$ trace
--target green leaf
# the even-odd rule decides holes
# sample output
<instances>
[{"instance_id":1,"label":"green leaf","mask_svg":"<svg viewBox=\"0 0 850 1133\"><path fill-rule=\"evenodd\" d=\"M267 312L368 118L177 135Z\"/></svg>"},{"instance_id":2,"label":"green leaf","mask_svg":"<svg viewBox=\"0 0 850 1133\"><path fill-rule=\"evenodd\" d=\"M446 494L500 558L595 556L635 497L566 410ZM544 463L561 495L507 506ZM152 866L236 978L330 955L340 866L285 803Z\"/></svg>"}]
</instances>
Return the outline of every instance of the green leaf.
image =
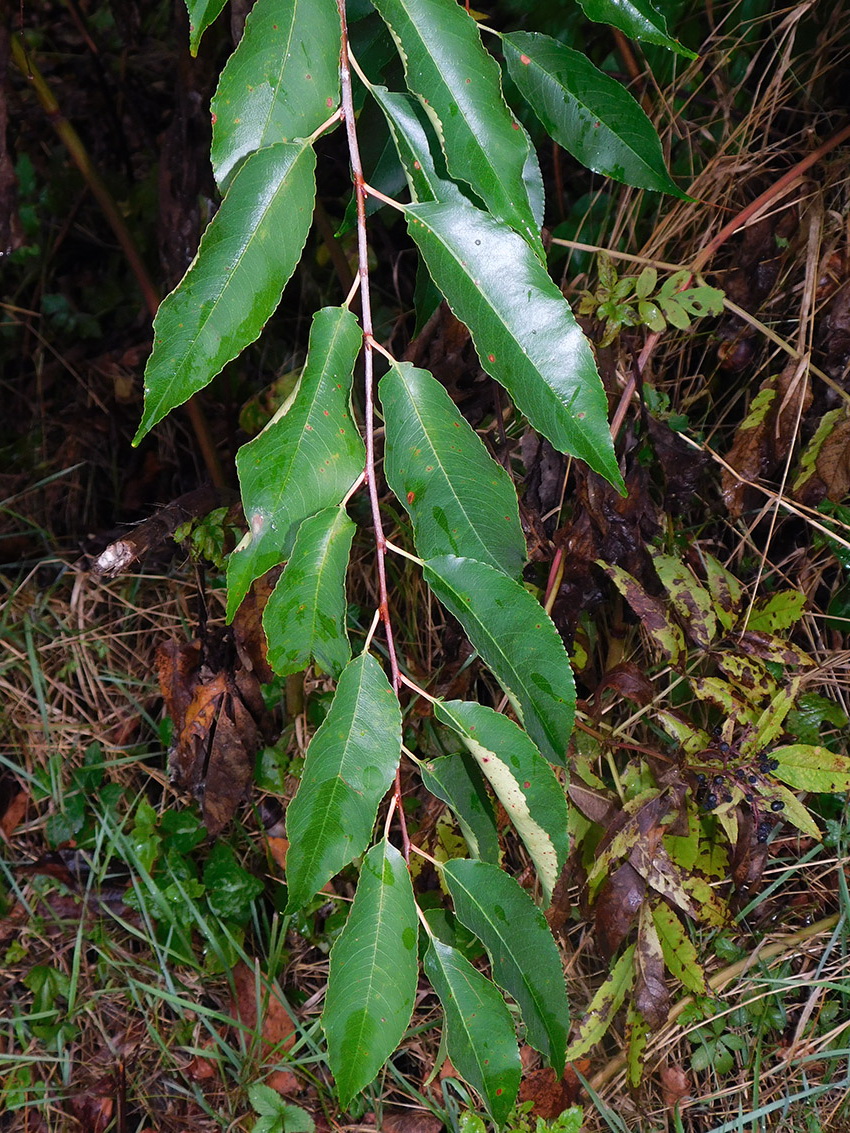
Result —
<instances>
[{"instance_id":1,"label":"green leaf","mask_svg":"<svg viewBox=\"0 0 850 1133\"><path fill-rule=\"evenodd\" d=\"M579 0L580 5L590 20L608 24L621 30L629 37L665 47L689 59L697 58L696 54L668 35L665 17L656 10L648 0Z\"/></svg>"},{"instance_id":2,"label":"green leaf","mask_svg":"<svg viewBox=\"0 0 850 1133\"><path fill-rule=\"evenodd\" d=\"M713 599L715 616L725 631L729 631L737 620L742 596L742 587L733 574L729 571L713 556L706 552L702 552L702 560L705 568L707 585Z\"/></svg>"},{"instance_id":3,"label":"green leaf","mask_svg":"<svg viewBox=\"0 0 850 1133\"><path fill-rule=\"evenodd\" d=\"M658 134L637 101L617 81L594 66L585 55L539 33L515 32L501 37L509 72L519 90L550 135L565 149L591 170L638 187L664 192L688 199L673 182L667 170Z\"/></svg>"},{"instance_id":4,"label":"green leaf","mask_svg":"<svg viewBox=\"0 0 850 1133\"><path fill-rule=\"evenodd\" d=\"M480 1093L494 1121L502 1125L513 1106L520 1084L521 1064L511 1015L499 991L456 950L432 937L424 959L424 969L443 1006L448 1054L453 1064L466 1081Z\"/></svg>"},{"instance_id":5,"label":"green leaf","mask_svg":"<svg viewBox=\"0 0 850 1133\"><path fill-rule=\"evenodd\" d=\"M391 784L399 761L401 742L401 718L399 704L379 663L365 653L351 661L342 674L331 707L308 747L300 787L286 811L286 829L289 842L286 875L288 894L287 913L302 908L321 887L365 849L372 832L379 802Z\"/></svg>"},{"instance_id":6,"label":"green leaf","mask_svg":"<svg viewBox=\"0 0 850 1133\"><path fill-rule=\"evenodd\" d=\"M628 1080L630 1087L637 1088L641 1084L644 1073L644 1061L650 1026L633 999L627 1006L626 1015L627 1055Z\"/></svg>"},{"instance_id":7,"label":"green leaf","mask_svg":"<svg viewBox=\"0 0 850 1133\"><path fill-rule=\"evenodd\" d=\"M523 176L528 153L528 140L503 99L499 66L484 48L474 21L455 0L374 0L374 5L385 20L397 44L404 63L408 87L422 99L437 129L450 176L468 183L493 215L520 232L542 258L540 234Z\"/></svg>"},{"instance_id":8,"label":"green leaf","mask_svg":"<svg viewBox=\"0 0 850 1133\"><path fill-rule=\"evenodd\" d=\"M453 556L440 556L424 563L424 577L437 597L460 622L470 640L501 684L532 739L548 759L563 765L574 716L575 690L569 660L560 637L548 614L525 588L487 564Z\"/></svg>"},{"instance_id":9,"label":"green leaf","mask_svg":"<svg viewBox=\"0 0 850 1133\"><path fill-rule=\"evenodd\" d=\"M278 1092L263 1083L252 1083L248 1088L248 1095L251 1106L258 1114L266 1116L275 1116L280 1114L283 1100Z\"/></svg>"},{"instance_id":10,"label":"green leaf","mask_svg":"<svg viewBox=\"0 0 850 1133\"><path fill-rule=\"evenodd\" d=\"M204 867L203 883L207 891L209 905L214 913L221 918L244 924L249 918L253 901L264 890L263 882L243 868L238 862L230 846L222 841L214 846Z\"/></svg>"},{"instance_id":11,"label":"green leaf","mask_svg":"<svg viewBox=\"0 0 850 1133\"><path fill-rule=\"evenodd\" d=\"M833 753L824 747L804 744L793 744L773 749L768 755L778 761L780 765L771 773L794 789L812 792L835 793L850 791L850 760L847 756Z\"/></svg>"},{"instance_id":12,"label":"green leaf","mask_svg":"<svg viewBox=\"0 0 850 1133\"><path fill-rule=\"evenodd\" d=\"M438 702L434 704L435 717L459 734L493 788L533 860L548 904L569 850L567 803L564 790L551 769L528 737L513 721L485 706L472 702L456 701Z\"/></svg>"},{"instance_id":13,"label":"green leaf","mask_svg":"<svg viewBox=\"0 0 850 1133\"><path fill-rule=\"evenodd\" d=\"M822 841L822 835L811 813L785 785L774 781L758 785L756 789L761 797L771 803L776 802L782 802L783 806L781 813L781 817L795 826L806 835L817 841Z\"/></svg>"},{"instance_id":14,"label":"green leaf","mask_svg":"<svg viewBox=\"0 0 850 1133\"><path fill-rule=\"evenodd\" d=\"M802 615L806 600L804 593L789 590L777 592L766 599L756 603L747 623L747 630L772 634L789 629L797 623Z\"/></svg>"},{"instance_id":15,"label":"green leaf","mask_svg":"<svg viewBox=\"0 0 850 1133\"><path fill-rule=\"evenodd\" d=\"M365 448L350 415L349 401L354 365L363 337L354 315L345 308L324 308L315 314L310 336L309 355L295 399L286 412L280 410L259 436L238 450L237 465L249 532L228 560L228 621L232 618L253 580L289 556L301 521L325 508L337 506L361 473L365 462Z\"/></svg>"},{"instance_id":16,"label":"green leaf","mask_svg":"<svg viewBox=\"0 0 850 1133\"><path fill-rule=\"evenodd\" d=\"M468 752L439 757L425 765L422 772L422 781L427 790L448 805L454 813L472 855L495 864L499 861L499 843L493 806L480 770Z\"/></svg>"},{"instance_id":17,"label":"green leaf","mask_svg":"<svg viewBox=\"0 0 850 1133\"><path fill-rule=\"evenodd\" d=\"M461 200L447 204L431 203L408 206L409 228L431 274L456 316L469 327L483 368L505 387L526 417L558 450L576 455L620 489L623 483L616 461L607 420L607 402L589 344L580 329L569 305L526 243L497 219Z\"/></svg>"},{"instance_id":18,"label":"green leaf","mask_svg":"<svg viewBox=\"0 0 850 1133\"><path fill-rule=\"evenodd\" d=\"M329 1061L343 1108L347 1107L354 1095L368 1085L400 1042L411 1019L416 994L418 970L417 935L417 914L410 877L402 855L386 840L372 847L364 859L356 894L346 925L333 947L322 1024L328 1041Z\"/></svg>"},{"instance_id":19,"label":"green leaf","mask_svg":"<svg viewBox=\"0 0 850 1133\"><path fill-rule=\"evenodd\" d=\"M433 124L420 100L410 94L390 92L386 87L375 85L370 89L384 113L414 202L443 201L461 199L461 190L449 177Z\"/></svg>"},{"instance_id":20,"label":"green leaf","mask_svg":"<svg viewBox=\"0 0 850 1133\"><path fill-rule=\"evenodd\" d=\"M310 1114L301 1107L287 1103L276 1091L263 1083L253 1083L248 1088L248 1097L253 1109L261 1116L252 1128L252 1133L315 1133L315 1124Z\"/></svg>"},{"instance_id":21,"label":"green leaf","mask_svg":"<svg viewBox=\"0 0 850 1133\"><path fill-rule=\"evenodd\" d=\"M699 962L697 952L676 912L667 905L658 903L652 907L652 916L660 941L665 964L674 977L695 994L706 994L707 986L704 972Z\"/></svg>"},{"instance_id":22,"label":"green leaf","mask_svg":"<svg viewBox=\"0 0 850 1133\"><path fill-rule=\"evenodd\" d=\"M281 676L301 671L314 659L326 672L337 678L349 661L351 654L346 628L345 578L355 526L342 507L332 507L304 520L298 531L289 561L266 606L263 616L263 624L269 643L268 661L273 670Z\"/></svg>"},{"instance_id":23,"label":"green leaf","mask_svg":"<svg viewBox=\"0 0 850 1133\"><path fill-rule=\"evenodd\" d=\"M543 915L526 892L515 880L495 865L467 859L456 859L446 863L443 871L458 919L480 938L491 959L493 978L517 1003L527 1030L527 1041L545 1056L558 1075L563 1072L569 1020L569 1013L562 963L557 947Z\"/></svg>"},{"instance_id":24,"label":"green leaf","mask_svg":"<svg viewBox=\"0 0 850 1133\"><path fill-rule=\"evenodd\" d=\"M635 948L634 943L626 949L594 996L574 1038L567 1049L566 1056L569 1061L574 1061L584 1055L602 1039L612 1022L635 978L634 956Z\"/></svg>"},{"instance_id":25,"label":"green leaf","mask_svg":"<svg viewBox=\"0 0 850 1133\"><path fill-rule=\"evenodd\" d=\"M490 457L480 439L458 411L444 387L428 372L406 363L395 363L378 386L385 415L386 441L385 472L391 488L411 516L417 553L425 559L448 553L485 562L519 579L526 559L526 544L520 521L516 492L505 469Z\"/></svg>"},{"instance_id":26,"label":"green leaf","mask_svg":"<svg viewBox=\"0 0 850 1133\"><path fill-rule=\"evenodd\" d=\"M339 58L340 22L335 0L258 0L247 16L243 37L223 69L211 105L213 128L211 155L216 182L221 185L246 155L274 143L307 137L331 116L339 101Z\"/></svg>"},{"instance_id":27,"label":"green leaf","mask_svg":"<svg viewBox=\"0 0 850 1133\"><path fill-rule=\"evenodd\" d=\"M219 209L201 239L199 251L180 283L162 303L154 321L154 346L145 371L145 404L143 417L133 443L138 444L148 431L172 410L208 384L247 345L255 340L279 303L283 289L300 259L312 219L315 184L315 155L311 147L303 143L279 143L253 154L235 177Z\"/></svg>"},{"instance_id":28,"label":"green leaf","mask_svg":"<svg viewBox=\"0 0 850 1133\"><path fill-rule=\"evenodd\" d=\"M660 580L668 593L673 607L682 618L693 640L703 649L707 649L716 634L717 628L713 602L710 593L697 580L685 564L678 557L655 552L652 557L653 564Z\"/></svg>"},{"instance_id":29,"label":"green leaf","mask_svg":"<svg viewBox=\"0 0 850 1133\"><path fill-rule=\"evenodd\" d=\"M787 729L791 736L801 743L816 744L821 737L821 730L824 723L828 723L837 728L845 728L848 723L848 716L837 702L817 693L811 692L802 694L797 700L796 708L788 714Z\"/></svg>"},{"instance_id":30,"label":"green leaf","mask_svg":"<svg viewBox=\"0 0 850 1133\"><path fill-rule=\"evenodd\" d=\"M664 601L648 594L636 579L622 568L597 559L598 564L612 580L640 620L653 645L657 647L667 659L676 664L683 659L685 652L685 643L682 631L670 614Z\"/></svg>"},{"instance_id":31,"label":"green leaf","mask_svg":"<svg viewBox=\"0 0 850 1133\"><path fill-rule=\"evenodd\" d=\"M190 52L193 57L197 55L199 44L204 32L216 19L224 7L226 0L185 0L189 19L190 45Z\"/></svg>"}]
</instances>

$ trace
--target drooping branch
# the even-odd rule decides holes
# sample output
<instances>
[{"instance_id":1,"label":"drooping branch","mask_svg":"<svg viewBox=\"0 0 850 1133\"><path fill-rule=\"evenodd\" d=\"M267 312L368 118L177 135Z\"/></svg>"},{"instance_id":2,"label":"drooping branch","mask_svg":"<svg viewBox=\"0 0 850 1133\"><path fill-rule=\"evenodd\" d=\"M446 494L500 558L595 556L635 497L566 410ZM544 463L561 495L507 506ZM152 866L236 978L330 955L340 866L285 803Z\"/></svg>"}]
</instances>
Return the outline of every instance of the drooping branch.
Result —
<instances>
[{"instance_id":1,"label":"drooping branch","mask_svg":"<svg viewBox=\"0 0 850 1133\"><path fill-rule=\"evenodd\" d=\"M374 369L374 346L368 262L368 245L366 223L366 187L357 137L353 97L345 0L336 0L341 22L340 76L343 119L346 130L356 206L358 253L358 272L364 357L364 422L366 457L365 477L369 495L375 539L379 594L379 615L384 627L392 688L397 694L402 684L396 652L389 606L385 561L387 548L382 522L376 477L374 404L375 392ZM395 793L405 858L409 857L409 843L402 804L400 775L397 771Z\"/></svg>"}]
</instances>

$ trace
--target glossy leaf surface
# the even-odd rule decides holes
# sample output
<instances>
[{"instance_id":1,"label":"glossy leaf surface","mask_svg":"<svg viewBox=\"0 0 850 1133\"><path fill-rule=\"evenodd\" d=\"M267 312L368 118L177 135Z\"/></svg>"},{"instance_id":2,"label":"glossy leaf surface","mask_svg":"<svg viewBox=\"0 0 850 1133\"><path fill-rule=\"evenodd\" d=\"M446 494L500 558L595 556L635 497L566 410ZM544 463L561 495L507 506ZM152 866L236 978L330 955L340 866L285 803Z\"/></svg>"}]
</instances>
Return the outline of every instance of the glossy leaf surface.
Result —
<instances>
[{"instance_id":1,"label":"glossy leaf surface","mask_svg":"<svg viewBox=\"0 0 850 1133\"><path fill-rule=\"evenodd\" d=\"M402 855L384 840L371 848L364 859L354 901L343 931L333 946L322 1022L328 1042L329 1060L342 1106L346 1108L352 1097L370 1083L400 1042L411 1019L416 994L418 970L417 939L418 921L410 877Z\"/></svg>"},{"instance_id":2,"label":"glossy leaf surface","mask_svg":"<svg viewBox=\"0 0 850 1133\"><path fill-rule=\"evenodd\" d=\"M237 466L249 533L228 560L228 619L232 618L253 580L289 557L299 524L308 516L339 503L362 471L366 457L363 442L350 415L349 402L354 364L361 345L361 332L355 316L345 308L325 308L314 315L307 363L294 402L283 415L277 415L259 435L238 451Z\"/></svg>"},{"instance_id":3,"label":"glossy leaf surface","mask_svg":"<svg viewBox=\"0 0 850 1133\"><path fill-rule=\"evenodd\" d=\"M512 1108L519 1088L521 1066L514 1027L510 1013L498 989L469 963L460 952L432 937L424 959L424 969L443 1006L448 1054L457 1070L481 1095L494 1121L501 1125Z\"/></svg>"},{"instance_id":4,"label":"glossy leaf surface","mask_svg":"<svg viewBox=\"0 0 850 1133\"><path fill-rule=\"evenodd\" d=\"M550 135L587 168L634 186L684 196L671 179L666 167L658 135L639 104L620 83L593 65L585 55L539 33L515 32L501 37L509 72L519 90Z\"/></svg>"},{"instance_id":5,"label":"glossy leaf surface","mask_svg":"<svg viewBox=\"0 0 850 1133\"><path fill-rule=\"evenodd\" d=\"M617 487L623 487L607 423L607 402L589 345L565 299L527 244L504 224L464 201L429 203L408 206L410 234L419 247L431 275L457 317L469 327L483 368L505 387L532 425L547 437L558 450L578 456Z\"/></svg>"},{"instance_id":6,"label":"glossy leaf surface","mask_svg":"<svg viewBox=\"0 0 850 1133\"><path fill-rule=\"evenodd\" d=\"M457 700L434 703L435 717L459 734L493 789L534 862L548 904L569 850L567 827L568 815L565 792L549 765L526 734L514 722L484 705Z\"/></svg>"},{"instance_id":7,"label":"glossy leaf surface","mask_svg":"<svg viewBox=\"0 0 850 1133\"><path fill-rule=\"evenodd\" d=\"M186 0L187 13L189 18L190 54L196 57L200 41L205 31L216 19L224 7L226 0Z\"/></svg>"},{"instance_id":8,"label":"glossy leaf surface","mask_svg":"<svg viewBox=\"0 0 850 1133\"><path fill-rule=\"evenodd\" d=\"M287 856L288 913L300 908L338 872L366 848L371 835L379 803L392 782L400 755L401 719L399 704L380 665L366 653L354 659L342 673L330 710L309 745L299 788L286 811L286 831L290 844Z\"/></svg>"},{"instance_id":9,"label":"glossy leaf surface","mask_svg":"<svg viewBox=\"0 0 850 1133\"><path fill-rule=\"evenodd\" d=\"M372 86L372 93L383 110L414 202L441 201L461 199L461 190L449 177L432 122L420 100L409 94L392 92L381 86Z\"/></svg>"},{"instance_id":10,"label":"glossy leaf surface","mask_svg":"<svg viewBox=\"0 0 850 1133\"><path fill-rule=\"evenodd\" d=\"M435 595L460 622L472 643L500 682L532 739L549 760L563 764L573 720L575 691L571 669L562 641L549 616L525 588L487 564L453 556L442 556L425 562L424 575Z\"/></svg>"},{"instance_id":11,"label":"glossy leaf surface","mask_svg":"<svg viewBox=\"0 0 850 1133\"><path fill-rule=\"evenodd\" d=\"M495 216L515 229L542 255L539 231L523 176L528 153L528 141L503 99L499 66L484 48L474 21L455 0L375 0L375 6L394 35L403 60L409 89L423 99L438 130L450 176L467 182Z\"/></svg>"},{"instance_id":12,"label":"glossy leaf surface","mask_svg":"<svg viewBox=\"0 0 850 1133\"><path fill-rule=\"evenodd\" d=\"M697 56L668 34L665 17L655 9L649 0L579 0L580 5L590 20L608 24L621 30L629 37L666 47L675 52L693 60Z\"/></svg>"},{"instance_id":13,"label":"glossy leaf surface","mask_svg":"<svg viewBox=\"0 0 850 1133\"><path fill-rule=\"evenodd\" d=\"M518 1005L527 1030L527 1040L545 1056L558 1075L563 1071L569 1020L565 981L559 952L545 919L528 894L514 879L495 865L467 859L453 859L446 863L443 871L458 919L480 938L490 956L494 981L513 997Z\"/></svg>"},{"instance_id":14,"label":"glossy leaf surface","mask_svg":"<svg viewBox=\"0 0 850 1133\"><path fill-rule=\"evenodd\" d=\"M422 775L424 787L449 806L457 819L471 854L486 861L496 864L499 859L499 844L493 805L487 792L482 774L469 752L439 757L424 766Z\"/></svg>"},{"instance_id":15,"label":"glossy leaf surface","mask_svg":"<svg viewBox=\"0 0 850 1133\"><path fill-rule=\"evenodd\" d=\"M339 101L339 51L340 21L335 0L258 0L248 14L242 38L224 68L211 104L213 131L211 155L216 182L223 184L243 157L273 143L307 137L331 116Z\"/></svg>"},{"instance_id":16,"label":"glossy leaf surface","mask_svg":"<svg viewBox=\"0 0 850 1133\"><path fill-rule=\"evenodd\" d=\"M487 452L479 437L459 412L446 390L429 372L405 363L396 363L381 381L379 387L385 418L386 440L385 472L391 488L412 518L416 551L423 559L450 553L488 563L514 578L519 578L526 559L526 542L521 527L516 493L507 472Z\"/></svg>"},{"instance_id":17,"label":"glossy leaf surface","mask_svg":"<svg viewBox=\"0 0 850 1133\"><path fill-rule=\"evenodd\" d=\"M307 144L278 144L253 154L234 179L221 206L202 237L198 253L180 283L162 303L154 321L154 346L145 371L145 405L141 423L133 443L137 443L169 412L207 385L244 347L255 340L280 301L282 291L300 259L312 219L315 184L315 154Z\"/></svg>"},{"instance_id":18,"label":"glossy leaf surface","mask_svg":"<svg viewBox=\"0 0 850 1133\"><path fill-rule=\"evenodd\" d=\"M349 661L351 654L346 628L346 606L345 579L355 526L342 508L332 507L304 520L299 529L289 561L268 602L263 615L263 625L269 642L268 661L277 674L287 675L301 671L314 659L331 676L338 677Z\"/></svg>"}]
</instances>

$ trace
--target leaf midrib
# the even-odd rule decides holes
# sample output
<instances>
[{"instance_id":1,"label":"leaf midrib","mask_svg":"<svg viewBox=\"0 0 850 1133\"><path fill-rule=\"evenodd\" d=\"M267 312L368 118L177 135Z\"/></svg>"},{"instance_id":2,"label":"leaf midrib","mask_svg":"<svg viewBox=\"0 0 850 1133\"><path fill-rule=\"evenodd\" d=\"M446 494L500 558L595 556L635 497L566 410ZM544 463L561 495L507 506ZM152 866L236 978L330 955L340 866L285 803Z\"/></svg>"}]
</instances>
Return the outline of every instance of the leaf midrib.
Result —
<instances>
[{"instance_id":1,"label":"leaf midrib","mask_svg":"<svg viewBox=\"0 0 850 1133\"><path fill-rule=\"evenodd\" d=\"M488 150L479 143L477 134L469 119L467 102L458 96L458 92L462 92L464 85L462 79L453 88L445 78L441 70L436 64L428 42L408 9L410 5L404 0L399 0L399 6L403 8L409 23L418 40L420 48L431 64L436 77L449 101L457 105L467 133L475 148L484 158L484 162L495 181L495 190L503 190L504 182L499 169L490 161ZM501 197L503 209L507 205L507 211L519 219L522 213L509 198L509 194L503 191L499 194L490 189L495 200ZM523 193L527 195L520 168L518 182ZM462 173L454 173L450 168L449 172L475 187ZM414 89L407 69L407 58L404 59L409 88ZM509 109L500 91L501 100L509 115ZM531 220L533 230L533 216L524 219L526 224ZM452 70L453 75L457 74L456 68ZM441 123L445 132L445 123ZM417 91L419 97L425 98ZM446 160L448 165L448 154Z\"/></svg>"}]
</instances>

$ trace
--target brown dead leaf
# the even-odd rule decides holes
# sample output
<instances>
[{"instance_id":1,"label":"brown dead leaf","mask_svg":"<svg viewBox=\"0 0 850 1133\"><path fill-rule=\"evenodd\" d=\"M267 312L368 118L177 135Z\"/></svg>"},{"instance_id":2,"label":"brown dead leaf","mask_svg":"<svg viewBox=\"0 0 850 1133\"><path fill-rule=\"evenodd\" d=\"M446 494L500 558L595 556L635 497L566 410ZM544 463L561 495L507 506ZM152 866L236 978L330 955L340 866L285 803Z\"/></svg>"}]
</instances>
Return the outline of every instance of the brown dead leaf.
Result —
<instances>
[{"instance_id":1,"label":"brown dead leaf","mask_svg":"<svg viewBox=\"0 0 850 1133\"><path fill-rule=\"evenodd\" d=\"M291 1071L283 1070L276 1070L265 1078L265 1084L277 1092L282 1095L291 1095L299 1093L302 1089L302 1084L299 1080Z\"/></svg>"},{"instance_id":2,"label":"brown dead leaf","mask_svg":"<svg viewBox=\"0 0 850 1133\"><path fill-rule=\"evenodd\" d=\"M691 1084L688 1074L681 1065L676 1064L662 1069L660 1075L663 1100L666 1108L672 1110L682 1101L691 1094Z\"/></svg>"},{"instance_id":3,"label":"brown dead leaf","mask_svg":"<svg viewBox=\"0 0 850 1133\"><path fill-rule=\"evenodd\" d=\"M738 519L752 504L753 491L748 484L773 475L779 468L794 441L800 416L811 406L812 397L811 388L797 359L790 362L779 375L768 378L761 386L747 417L737 431L732 447L726 455L726 462L734 471L724 468L721 477L723 499L731 515Z\"/></svg>"},{"instance_id":4,"label":"brown dead leaf","mask_svg":"<svg viewBox=\"0 0 850 1133\"><path fill-rule=\"evenodd\" d=\"M268 645L262 622L263 614L268 600L282 573L282 566L274 568L253 583L237 611L232 624L234 643L240 659L245 669L254 673L261 683L270 683L274 678L274 673L268 663Z\"/></svg>"},{"instance_id":5,"label":"brown dead leaf","mask_svg":"<svg viewBox=\"0 0 850 1133\"><path fill-rule=\"evenodd\" d=\"M179 643L175 641L166 641L159 645L156 652L155 667L167 714L175 721L175 731L177 721L183 721L194 694L197 672L201 659L201 643L197 641L186 643Z\"/></svg>"},{"instance_id":6,"label":"brown dead leaf","mask_svg":"<svg viewBox=\"0 0 850 1133\"><path fill-rule=\"evenodd\" d=\"M266 716L256 676L240 668L234 674L222 667L214 671L202 661L203 651L199 642L182 645L168 641L157 650L157 669L166 709L173 719L176 739L170 754L169 764L173 782L182 789L202 794L202 817L211 836L218 834L230 820L246 793L252 778L254 757L261 744L260 722L264 722Z\"/></svg>"},{"instance_id":7,"label":"brown dead leaf","mask_svg":"<svg viewBox=\"0 0 850 1133\"><path fill-rule=\"evenodd\" d=\"M646 413L647 430L665 481L664 505L670 514L677 515L687 510L691 505L704 480L711 461L707 454L693 450L679 434L669 427L667 423L659 420Z\"/></svg>"},{"instance_id":8,"label":"brown dead leaf","mask_svg":"<svg viewBox=\"0 0 850 1133\"><path fill-rule=\"evenodd\" d=\"M808 506L817 506L825 497L834 502L841 502L850 493L850 418L842 416L835 423L821 443L809 475L801 484L799 480L795 485L795 496Z\"/></svg>"},{"instance_id":9,"label":"brown dead leaf","mask_svg":"<svg viewBox=\"0 0 850 1133\"><path fill-rule=\"evenodd\" d=\"M0 819L0 833L5 840L9 839L26 814L30 799L29 793L22 789L13 795Z\"/></svg>"},{"instance_id":10,"label":"brown dead leaf","mask_svg":"<svg viewBox=\"0 0 850 1133\"><path fill-rule=\"evenodd\" d=\"M822 358L821 366L829 374L838 380L843 379L845 368L850 357L850 281L844 279L829 301L825 310L819 335L819 345Z\"/></svg>"},{"instance_id":11,"label":"brown dead leaf","mask_svg":"<svg viewBox=\"0 0 850 1133\"><path fill-rule=\"evenodd\" d=\"M768 858L768 844L757 842L754 817L748 810L741 808L738 814L738 837L735 844L731 867L731 875L737 891L743 896L760 881Z\"/></svg>"},{"instance_id":12,"label":"brown dead leaf","mask_svg":"<svg viewBox=\"0 0 850 1133\"><path fill-rule=\"evenodd\" d=\"M576 1070L585 1075L590 1068L590 1060L582 1059L573 1064L568 1062L562 1077L558 1080L553 1069L547 1067L534 1070L523 1076L518 1097L520 1103L532 1101L531 1116L549 1121L554 1119L579 1100L582 1088Z\"/></svg>"},{"instance_id":13,"label":"brown dead leaf","mask_svg":"<svg viewBox=\"0 0 850 1133\"><path fill-rule=\"evenodd\" d=\"M600 708L601 695L605 690L610 688L642 707L650 703L655 695L655 689L644 673L638 666L630 662L625 662L615 666L606 673L598 686L594 695L594 703L598 712Z\"/></svg>"},{"instance_id":14,"label":"brown dead leaf","mask_svg":"<svg viewBox=\"0 0 850 1133\"><path fill-rule=\"evenodd\" d=\"M644 900L647 883L627 861L605 880L594 903L595 936L603 956L608 960L615 953L629 932Z\"/></svg>"},{"instance_id":15,"label":"brown dead leaf","mask_svg":"<svg viewBox=\"0 0 850 1133\"><path fill-rule=\"evenodd\" d=\"M240 960L232 971L234 994L232 1005L233 1017L240 1020L249 1030L260 1033L264 1055L267 1060L280 1057L281 1052L289 1049L295 1041L295 1025L275 984L269 982L266 976Z\"/></svg>"},{"instance_id":16,"label":"brown dead leaf","mask_svg":"<svg viewBox=\"0 0 850 1133\"><path fill-rule=\"evenodd\" d=\"M668 1020L670 997L665 978L665 967L661 945L650 907L643 904L640 913L640 922L634 960L635 968L634 1005L652 1029L658 1029Z\"/></svg>"},{"instance_id":17,"label":"brown dead leaf","mask_svg":"<svg viewBox=\"0 0 850 1133\"><path fill-rule=\"evenodd\" d=\"M286 865L286 857L289 844L287 838L276 836L267 836L266 841L268 849L274 861L281 871L285 873Z\"/></svg>"},{"instance_id":18,"label":"brown dead leaf","mask_svg":"<svg viewBox=\"0 0 850 1133\"><path fill-rule=\"evenodd\" d=\"M545 911L544 915L551 930L556 936L568 921L572 906L570 891L574 881L571 870L567 864L563 870L554 888L549 906Z\"/></svg>"},{"instance_id":19,"label":"brown dead leaf","mask_svg":"<svg viewBox=\"0 0 850 1133\"><path fill-rule=\"evenodd\" d=\"M628 495L623 497L606 481L594 473L576 470L577 482L572 501L573 516L555 536L555 542L564 548L564 572L561 586L552 611L553 618L559 629L569 637L574 635L581 613L607 600L607 593L595 564L599 561L618 566L647 586L657 585L647 544L660 529L660 512L651 492L647 471L633 459L627 469L625 478Z\"/></svg>"},{"instance_id":20,"label":"brown dead leaf","mask_svg":"<svg viewBox=\"0 0 850 1133\"><path fill-rule=\"evenodd\" d=\"M81 1127L88 1133L105 1133L112 1121L115 1104L116 1083L113 1076L109 1075L92 1084L89 1089L74 1096L71 1100L71 1108Z\"/></svg>"},{"instance_id":21,"label":"brown dead leaf","mask_svg":"<svg viewBox=\"0 0 850 1133\"><path fill-rule=\"evenodd\" d=\"M611 799L606 792L588 786L572 774L568 784L568 793L571 800L580 811L591 821L602 825L607 828L615 814L615 806Z\"/></svg>"},{"instance_id":22,"label":"brown dead leaf","mask_svg":"<svg viewBox=\"0 0 850 1133\"><path fill-rule=\"evenodd\" d=\"M260 735L255 720L238 695L231 694L224 699L216 723L204 786L202 808L204 822L210 834L215 836L227 825L239 804L245 796L252 780L254 755L260 746Z\"/></svg>"},{"instance_id":23,"label":"brown dead leaf","mask_svg":"<svg viewBox=\"0 0 850 1133\"><path fill-rule=\"evenodd\" d=\"M191 751L196 746L194 740L204 741L209 733L220 707L222 699L227 692L227 679L225 673L219 673L207 683L195 683L193 696L184 714L182 727L178 736L177 745L179 750Z\"/></svg>"},{"instance_id":24,"label":"brown dead leaf","mask_svg":"<svg viewBox=\"0 0 850 1133\"><path fill-rule=\"evenodd\" d=\"M445 1128L444 1123L432 1113L424 1110L400 1110L384 1109L381 1129L383 1133L441 1133Z\"/></svg>"},{"instance_id":25,"label":"brown dead leaf","mask_svg":"<svg viewBox=\"0 0 850 1133\"><path fill-rule=\"evenodd\" d=\"M199 1054L194 1056L184 1072L195 1081L208 1081L218 1076L219 1068L215 1061ZM215 1039L209 1037L200 1044L207 1048L214 1047Z\"/></svg>"}]
</instances>

